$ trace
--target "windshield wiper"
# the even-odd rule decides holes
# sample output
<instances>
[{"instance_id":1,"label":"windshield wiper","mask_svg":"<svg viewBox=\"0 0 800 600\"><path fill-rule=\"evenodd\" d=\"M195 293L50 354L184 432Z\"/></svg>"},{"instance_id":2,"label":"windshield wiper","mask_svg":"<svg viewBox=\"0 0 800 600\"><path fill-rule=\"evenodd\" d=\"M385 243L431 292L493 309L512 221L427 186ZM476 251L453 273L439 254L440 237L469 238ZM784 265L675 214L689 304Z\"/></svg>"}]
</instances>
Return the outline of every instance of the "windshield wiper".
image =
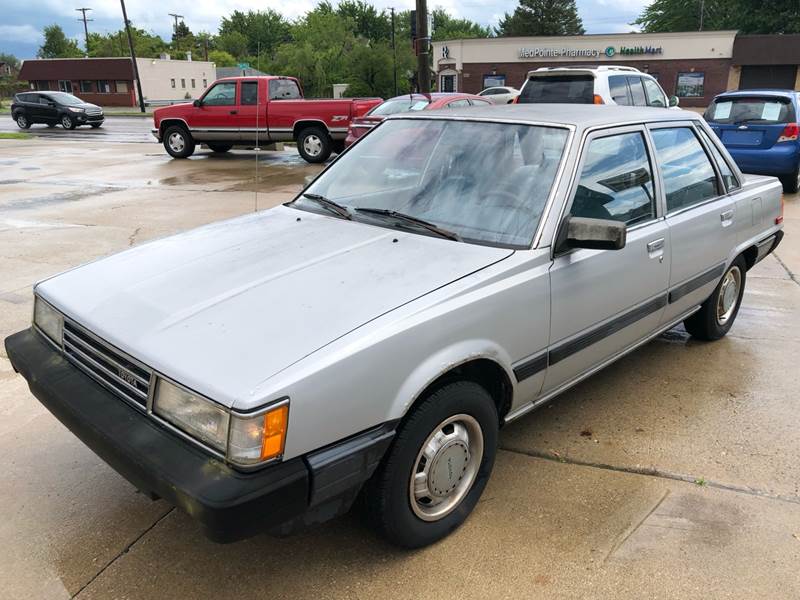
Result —
<instances>
[{"instance_id":1,"label":"windshield wiper","mask_svg":"<svg viewBox=\"0 0 800 600\"><path fill-rule=\"evenodd\" d=\"M349 209L344 206L333 201L319 194L309 193L306 192L301 194L302 197L310 199L329 211L336 214L341 217L348 220L352 220L352 215Z\"/></svg>"},{"instance_id":2,"label":"windshield wiper","mask_svg":"<svg viewBox=\"0 0 800 600\"><path fill-rule=\"evenodd\" d=\"M364 207L356 207L355 211L361 213L391 218L400 221L425 229L444 238L456 241L462 241L461 236L456 233L419 218L407 214L392 210L387 209Z\"/></svg>"}]
</instances>

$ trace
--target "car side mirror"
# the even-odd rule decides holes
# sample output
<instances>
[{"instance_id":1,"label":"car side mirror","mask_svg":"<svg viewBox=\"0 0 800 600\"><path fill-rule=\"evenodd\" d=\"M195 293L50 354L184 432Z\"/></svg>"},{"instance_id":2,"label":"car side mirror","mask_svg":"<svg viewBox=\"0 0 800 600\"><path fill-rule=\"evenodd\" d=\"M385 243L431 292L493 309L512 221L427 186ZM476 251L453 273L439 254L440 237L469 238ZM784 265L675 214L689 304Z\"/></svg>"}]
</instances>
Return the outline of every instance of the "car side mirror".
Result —
<instances>
[{"instance_id":1,"label":"car side mirror","mask_svg":"<svg viewBox=\"0 0 800 600\"><path fill-rule=\"evenodd\" d=\"M195 99L193 102L193 106L196 107L201 107L202 105L202 101L199 99Z\"/></svg>"},{"instance_id":2,"label":"car side mirror","mask_svg":"<svg viewBox=\"0 0 800 600\"><path fill-rule=\"evenodd\" d=\"M669 99L669 107L677 107L679 104L679 99L678 97L673 95Z\"/></svg>"},{"instance_id":3,"label":"car side mirror","mask_svg":"<svg viewBox=\"0 0 800 600\"><path fill-rule=\"evenodd\" d=\"M618 250L625 247L627 227L625 223L613 220L569 216L563 224L559 236L558 251L565 251L578 248L606 250Z\"/></svg>"}]
</instances>

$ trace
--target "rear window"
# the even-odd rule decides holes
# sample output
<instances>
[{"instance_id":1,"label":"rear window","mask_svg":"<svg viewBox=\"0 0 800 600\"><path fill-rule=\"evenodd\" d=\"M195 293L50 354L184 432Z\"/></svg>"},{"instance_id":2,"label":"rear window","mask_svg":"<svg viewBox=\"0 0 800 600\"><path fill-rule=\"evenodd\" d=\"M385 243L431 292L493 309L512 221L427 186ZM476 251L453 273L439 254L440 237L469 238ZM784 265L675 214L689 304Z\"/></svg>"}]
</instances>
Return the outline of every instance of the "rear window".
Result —
<instances>
[{"instance_id":1,"label":"rear window","mask_svg":"<svg viewBox=\"0 0 800 600\"><path fill-rule=\"evenodd\" d=\"M532 76L523 88L518 99L518 103L565 103L588 104L593 103L594 89L594 77L590 75L569 74L565 75Z\"/></svg>"},{"instance_id":2,"label":"rear window","mask_svg":"<svg viewBox=\"0 0 800 600\"><path fill-rule=\"evenodd\" d=\"M429 104L429 100L422 98L404 98L389 100L379 105L367 114L384 116L414 110L422 110Z\"/></svg>"},{"instance_id":3,"label":"rear window","mask_svg":"<svg viewBox=\"0 0 800 600\"><path fill-rule=\"evenodd\" d=\"M794 109L788 98L774 98L737 96L715 99L706 111L704 116L707 121L722 123L738 124L743 123L784 123L796 121Z\"/></svg>"}]
</instances>

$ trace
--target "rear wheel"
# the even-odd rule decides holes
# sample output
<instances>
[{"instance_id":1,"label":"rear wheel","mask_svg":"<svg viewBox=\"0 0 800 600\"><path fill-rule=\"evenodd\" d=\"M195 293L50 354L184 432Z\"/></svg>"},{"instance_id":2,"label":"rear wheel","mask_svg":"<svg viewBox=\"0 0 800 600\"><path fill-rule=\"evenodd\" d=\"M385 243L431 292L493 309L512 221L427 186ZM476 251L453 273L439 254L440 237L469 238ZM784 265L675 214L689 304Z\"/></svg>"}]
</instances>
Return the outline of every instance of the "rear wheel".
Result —
<instances>
[{"instance_id":1,"label":"rear wheel","mask_svg":"<svg viewBox=\"0 0 800 600\"><path fill-rule=\"evenodd\" d=\"M432 393L413 409L398 430L392 445L375 473L365 486L363 498L368 517L373 526L392 543L409 548L426 546L448 535L463 523L476 505L487 483L493 467L498 439L498 415L493 399L483 387L471 381L456 381L445 385Z\"/></svg>"},{"instance_id":2,"label":"rear wheel","mask_svg":"<svg viewBox=\"0 0 800 600\"><path fill-rule=\"evenodd\" d=\"M24 113L21 113L16 116L16 122L19 128L24 129L30 129L31 124L27 117Z\"/></svg>"},{"instance_id":3,"label":"rear wheel","mask_svg":"<svg viewBox=\"0 0 800 600\"><path fill-rule=\"evenodd\" d=\"M75 129L76 125L72 118L68 115L62 115L60 122L63 128L67 130L71 130Z\"/></svg>"},{"instance_id":4,"label":"rear wheel","mask_svg":"<svg viewBox=\"0 0 800 600\"><path fill-rule=\"evenodd\" d=\"M684 321L684 327L694 337L702 340L711 341L717 340L725 336L732 326L737 316L744 290L746 278L746 263L743 257L739 256L730 266L711 295L701 306L700 310L689 317Z\"/></svg>"},{"instance_id":5,"label":"rear wheel","mask_svg":"<svg viewBox=\"0 0 800 600\"><path fill-rule=\"evenodd\" d=\"M333 144L328 132L318 127L308 127L300 132L297 138L298 151L305 160L310 163L321 163L328 159L333 149Z\"/></svg>"},{"instance_id":6,"label":"rear wheel","mask_svg":"<svg viewBox=\"0 0 800 600\"><path fill-rule=\"evenodd\" d=\"M800 165L791 173L780 177L783 187L785 193L797 193L800 186Z\"/></svg>"},{"instance_id":7,"label":"rear wheel","mask_svg":"<svg viewBox=\"0 0 800 600\"><path fill-rule=\"evenodd\" d=\"M195 147L195 143L193 139L186 129L178 125L174 125L167 128L163 137L163 144L168 154L174 158L187 158L193 154Z\"/></svg>"},{"instance_id":8,"label":"rear wheel","mask_svg":"<svg viewBox=\"0 0 800 600\"><path fill-rule=\"evenodd\" d=\"M232 144L227 144L209 143L208 146L213 152L218 153L225 153L229 151L233 147Z\"/></svg>"}]
</instances>

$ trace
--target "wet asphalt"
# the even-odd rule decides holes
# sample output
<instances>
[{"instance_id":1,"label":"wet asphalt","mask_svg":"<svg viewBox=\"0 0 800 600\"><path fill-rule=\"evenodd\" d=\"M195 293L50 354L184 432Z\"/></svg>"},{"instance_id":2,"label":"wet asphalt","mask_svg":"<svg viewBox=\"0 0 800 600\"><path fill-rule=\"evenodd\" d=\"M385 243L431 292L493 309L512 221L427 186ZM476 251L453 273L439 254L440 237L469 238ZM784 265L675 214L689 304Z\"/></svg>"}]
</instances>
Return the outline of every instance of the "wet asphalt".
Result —
<instances>
[{"instance_id":1,"label":"wet asphalt","mask_svg":"<svg viewBox=\"0 0 800 600\"><path fill-rule=\"evenodd\" d=\"M207 541L189 517L162 502L148 500L80 443L33 398L0 349L0 565L0 598L487 598L800 598L800 446L796 356L800 355L800 200L786 195L786 237L778 251L749 272L743 306L731 334L717 343L697 343L677 327L504 430L494 475L473 516L455 534L432 547L416 552L397 551L374 536L354 514L286 540L261 536L224 547ZM0 338L29 326L33 282L79 264L161 236L227 217L271 207L290 198L319 167L307 165L291 150L261 153L257 178L253 152L235 152L221 157L202 150L188 161L171 161L160 146L117 139L88 137L90 130L43 132L30 141L0 141Z\"/></svg>"},{"instance_id":2,"label":"wet asphalt","mask_svg":"<svg viewBox=\"0 0 800 600\"><path fill-rule=\"evenodd\" d=\"M83 126L70 130L65 130L60 126L50 127L44 124L34 124L28 129L24 131L38 138L63 141L84 141L96 143L157 143L155 139L150 132L153 125L152 116L144 117L113 116L107 116L102 126L96 129L89 126ZM12 119L9 114L0 115L0 132L17 132L22 131Z\"/></svg>"}]
</instances>

